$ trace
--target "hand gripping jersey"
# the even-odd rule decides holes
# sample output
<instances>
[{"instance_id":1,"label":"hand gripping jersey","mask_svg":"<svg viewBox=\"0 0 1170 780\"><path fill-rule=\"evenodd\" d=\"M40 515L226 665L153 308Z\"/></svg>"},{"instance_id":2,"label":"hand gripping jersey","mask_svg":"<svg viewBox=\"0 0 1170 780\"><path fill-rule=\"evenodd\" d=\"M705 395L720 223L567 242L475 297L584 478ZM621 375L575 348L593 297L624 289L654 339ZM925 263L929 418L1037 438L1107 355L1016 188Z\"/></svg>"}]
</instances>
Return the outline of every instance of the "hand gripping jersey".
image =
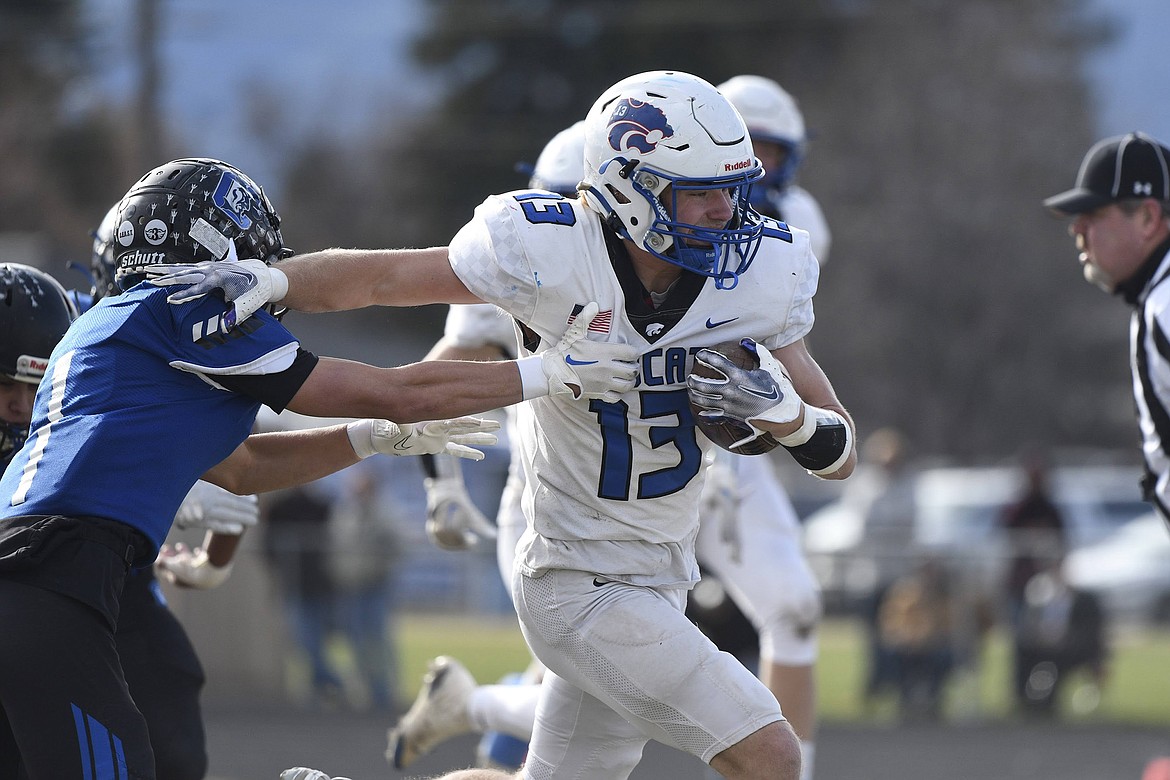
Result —
<instances>
[{"instance_id":1,"label":"hand gripping jersey","mask_svg":"<svg viewBox=\"0 0 1170 780\"><path fill-rule=\"evenodd\" d=\"M472 293L512 314L540 337L537 353L555 344L583 305L596 300L602 312L590 327L590 338L636 344L642 348L639 385L616 403L551 396L527 402L518 415L520 456L526 470L524 508L531 528L521 543L523 570L532 574L548 568L573 568L636 583L688 586L697 578L694 550L703 448L711 445L694 430L685 383L696 350L731 338L752 337L773 349L798 341L811 329L818 271L807 233L774 221L750 270L732 290L717 290L709 278L685 273L673 295L655 309L643 304L641 289L620 245L613 262L599 217L580 203L543 192L522 191L489 197L452 241L449 250L452 268Z\"/></svg>"},{"instance_id":2,"label":"hand gripping jersey","mask_svg":"<svg viewBox=\"0 0 1170 780\"><path fill-rule=\"evenodd\" d=\"M223 388L215 379L279 373L293 365L300 344L268 312L261 312L224 336L224 301L212 295L181 306L169 305L165 289L140 285L119 296L104 298L73 325L53 352L34 405L30 436L0 479L0 518L27 515L99 516L119 521L141 530L156 548L164 541L178 507L193 483L208 469L228 456L249 434L262 401Z\"/></svg>"}]
</instances>

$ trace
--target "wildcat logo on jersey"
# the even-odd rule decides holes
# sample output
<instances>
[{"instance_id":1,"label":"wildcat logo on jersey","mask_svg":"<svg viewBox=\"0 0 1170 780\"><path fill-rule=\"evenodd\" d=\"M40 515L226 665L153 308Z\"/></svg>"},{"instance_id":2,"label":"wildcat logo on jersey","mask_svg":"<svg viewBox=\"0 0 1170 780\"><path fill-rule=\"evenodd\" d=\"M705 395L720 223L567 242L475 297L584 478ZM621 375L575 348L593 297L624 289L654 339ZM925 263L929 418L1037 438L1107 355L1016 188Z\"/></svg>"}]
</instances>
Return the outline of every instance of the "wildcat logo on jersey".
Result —
<instances>
[{"instance_id":1,"label":"wildcat logo on jersey","mask_svg":"<svg viewBox=\"0 0 1170 780\"><path fill-rule=\"evenodd\" d=\"M212 196L213 203L222 211L242 230L247 230L255 219L262 215L258 198L251 187L231 172L226 170L222 175L218 185Z\"/></svg>"},{"instance_id":2,"label":"wildcat logo on jersey","mask_svg":"<svg viewBox=\"0 0 1170 780\"><path fill-rule=\"evenodd\" d=\"M674 132L662 110L652 104L632 98L624 98L616 104L608 122L608 138L610 146L618 152L625 152L633 149L643 153L653 152L659 143L673 136Z\"/></svg>"}]
</instances>

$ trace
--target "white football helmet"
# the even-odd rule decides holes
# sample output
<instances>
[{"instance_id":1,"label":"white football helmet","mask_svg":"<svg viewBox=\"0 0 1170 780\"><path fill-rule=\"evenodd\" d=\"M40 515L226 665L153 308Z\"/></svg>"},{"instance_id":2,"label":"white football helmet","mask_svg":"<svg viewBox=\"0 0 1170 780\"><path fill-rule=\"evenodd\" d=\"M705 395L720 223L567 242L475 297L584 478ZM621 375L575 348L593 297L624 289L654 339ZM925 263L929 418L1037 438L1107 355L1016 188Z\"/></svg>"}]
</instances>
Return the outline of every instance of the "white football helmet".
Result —
<instances>
[{"instance_id":1,"label":"white football helmet","mask_svg":"<svg viewBox=\"0 0 1170 780\"><path fill-rule=\"evenodd\" d=\"M584 147L585 143L584 120L580 120L557 134L548 142L538 157L529 182L532 188L552 191L571 198L577 196L577 184L582 181L584 168Z\"/></svg>"},{"instance_id":2,"label":"white football helmet","mask_svg":"<svg viewBox=\"0 0 1170 780\"><path fill-rule=\"evenodd\" d=\"M763 169L755 155L742 118L729 101L705 80L679 71L652 71L628 77L606 90L590 109L585 121L585 177L582 190L587 201L618 234L661 259L715 279L719 288L733 288L757 252L764 226L748 200L750 184L763 176ZM676 221L678 192L699 189L726 189L731 192L734 211L731 221L719 230ZM660 198L670 186L670 202L666 203Z\"/></svg>"},{"instance_id":3,"label":"white football helmet","mask_svg":"<svg viewBox=\"0 0 1170 780\"><path fill-rule=\"evenodd\" d=\"M791 183L804 157L807 139L804 119L794 98L773 80L755 75L738 75L717 86L719 91L732 103L742 116L752 138L757 141L769 141L780 145L788 151L788 156L780 170L767 172L764 183L767 187L783 188Z\"/></svg>"}]
</instances>

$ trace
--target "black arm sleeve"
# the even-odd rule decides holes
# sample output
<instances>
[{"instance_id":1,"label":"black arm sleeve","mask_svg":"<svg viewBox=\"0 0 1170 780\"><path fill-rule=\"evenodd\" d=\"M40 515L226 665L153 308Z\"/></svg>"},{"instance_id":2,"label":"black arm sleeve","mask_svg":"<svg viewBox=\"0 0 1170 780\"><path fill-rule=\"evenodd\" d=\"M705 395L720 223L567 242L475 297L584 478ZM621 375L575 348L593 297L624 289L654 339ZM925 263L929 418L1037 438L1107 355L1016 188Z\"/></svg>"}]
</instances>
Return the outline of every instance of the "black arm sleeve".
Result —
<instances>
[{"instance_id":1,"label":"black arm sleeve","mask_svg":"<svg viewBox=\"0 0 1170 780\"><path fill-rule=\"evenodd\" d=\"M251 375L214 375L214 381L231 391L254 398L279 413L283 410L299 390L319 361L316 355L300 347L291 367L277 374Z\"/></svg>"}]
</instances>

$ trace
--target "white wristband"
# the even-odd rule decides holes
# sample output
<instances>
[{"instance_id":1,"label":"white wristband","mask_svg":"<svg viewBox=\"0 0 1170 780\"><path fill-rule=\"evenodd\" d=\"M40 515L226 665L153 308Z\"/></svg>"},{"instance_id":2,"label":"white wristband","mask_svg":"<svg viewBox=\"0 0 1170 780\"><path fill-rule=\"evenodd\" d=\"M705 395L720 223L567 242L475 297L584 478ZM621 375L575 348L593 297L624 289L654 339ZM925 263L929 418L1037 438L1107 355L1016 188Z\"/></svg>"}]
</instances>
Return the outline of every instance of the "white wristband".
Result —
<instances>
[{"instance_id":1,"label":"white wristband","mask_svg":"<svg viewBox=\"0 0 1170 780\"><path fill-rule=\"evenodd\" d=\"M272 289L272 294L269 300L271 302L277 302L283 299L287 295L289 284L287 275L281 270L274 266L269 266L270 281Z\"/></svg>"},{"instance_id":2,"label":"white wristband","mask_svg":"<svg viewBox=\"0 0 1170 780\"><path fill-rule=\"evenodd\" d=\"M363 419L352 422L347 425L347 433L352 447L359 458L365 459L374 455L378 452L373 445L373 435L372 431L373 419Z\"/></svg>"},{"instance_id":3,"label":"white wristband","mask_svg":"<svg viewBox=\"0 0 1170 780\"><path fill-rule=\"evenodd\" d=\"M515 360L520 375L522 386L522 400L528 400L549 395L549 381L544 369L542 358L539 354Z\"/></svg>"},{"instance_id":4,"label":"white wristband","mask_svg":"<svg viewBox=\"0 0 1170 780\"><path fill-rule=\"evenodd\" d=\"M804 417L801 426L795 431L781 438L776 438L780 445L787 447L794 447L808 442L816 431L817 427L817 420L813 408L807 404L804 405Z\"/></svg>"}]
</instances>

